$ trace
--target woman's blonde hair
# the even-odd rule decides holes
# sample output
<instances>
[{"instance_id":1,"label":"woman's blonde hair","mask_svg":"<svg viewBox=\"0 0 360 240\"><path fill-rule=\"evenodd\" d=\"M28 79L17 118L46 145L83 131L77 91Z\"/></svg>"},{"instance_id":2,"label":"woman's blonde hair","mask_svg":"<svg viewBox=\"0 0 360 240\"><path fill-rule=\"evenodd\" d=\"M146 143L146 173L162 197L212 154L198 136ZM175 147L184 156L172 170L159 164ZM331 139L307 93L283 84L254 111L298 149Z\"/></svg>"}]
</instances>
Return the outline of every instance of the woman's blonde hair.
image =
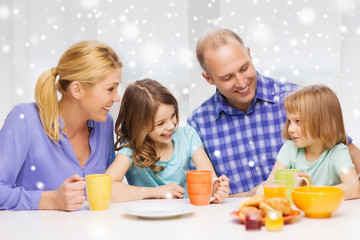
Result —
<instances>
[{"instance_id":1,"label":"woman's blonde hair","mask_svg":"<svg viewBox=\"0 0 360 240\"><path fill-rule=\"evenodd\" d=\"M69 85L74 81L79 82L85 89L89 89L99 82L100 82L110 73L116 69L121 69L123 66L116 53L106 44L102 42L88 40L90 41L81 41L71 46L61 57L58 63L57 67L51 69L41 74L37 81L35 89L35 100L36 104L42 124L46 133L51 140L56 143L60 140L60 135L59 130L60 128L58 112L58 102L57 91L62 94L66 92Z\"/></svg>"},{"instance_id":2,"label":"woman's blonde hair","mask_svg":"<svg viewBox=\"0 0 360 240\"><path fill-rule=\"evenodd\" d=\"M339 143L347 144L347 141L340 102L333 90L326 86L321 84L316 84L303 87L287 96L285 100L285 108L288 113L299 113L300 117L300 125L302 130L302 134L306 137L309 135L315 139L320 139L324 144L326 149L329 149ZM287 120L282 133L283 137L290 140L291 138L288 132L289 122Z\"/></svg>"},{"instance_id":3,"label":"woman's blonde hair","mask_svg":"<svg viewBox=\"0 0 360 240\"><path fill-rule=\"evenodd\" d=\"M154 123L156 114L160 104L173 105L175 109L175 113L177 121L175 128L176 129L178 125L179 116L178 105L177 101L168 89L155 80L149 79L143 79L130 84L126 89L123 96L118 117L115 125L116 141L114 146L115 150L119 150L124 147L130 147L133 151L132 159L134 164L142 168L149 167L155 174L161 172L164 168L161 166L156 166L156 163L160 160L160 156L157 154L154 142L147 136L155 127Z\"/></svg>"}]
</instances>

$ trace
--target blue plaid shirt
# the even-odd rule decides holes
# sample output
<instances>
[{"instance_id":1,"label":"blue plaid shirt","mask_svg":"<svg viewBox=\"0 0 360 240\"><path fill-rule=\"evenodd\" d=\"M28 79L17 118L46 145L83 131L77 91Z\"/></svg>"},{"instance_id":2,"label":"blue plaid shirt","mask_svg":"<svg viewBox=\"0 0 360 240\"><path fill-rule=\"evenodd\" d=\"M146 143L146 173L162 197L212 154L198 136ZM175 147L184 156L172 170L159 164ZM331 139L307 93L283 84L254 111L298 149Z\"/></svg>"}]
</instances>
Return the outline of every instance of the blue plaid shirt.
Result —
<instances>
[{"instance_id":1,"label":"blue plaid shirt","mask_svg":"<svg viewBox=\"0 0 360 240\"><path fill-rule=\"evenodd\" d=\"M285 96L298 88L298 85L286 82L282 83L263 76L257 73L257 85L255 97L252 103L246 112L244 112L228 104L225 99L217 89L213 96L192 112L187 122L191 126L195 128L204 144L204 148L212 162L218 176L225 175L230 178L230 186L231 194L247 191L253 188L266 179L270 173L275 162L277 154L284 142L281 136L282 129L286 121L286 112L283 106Z\"/></svg>"}]
</instances>

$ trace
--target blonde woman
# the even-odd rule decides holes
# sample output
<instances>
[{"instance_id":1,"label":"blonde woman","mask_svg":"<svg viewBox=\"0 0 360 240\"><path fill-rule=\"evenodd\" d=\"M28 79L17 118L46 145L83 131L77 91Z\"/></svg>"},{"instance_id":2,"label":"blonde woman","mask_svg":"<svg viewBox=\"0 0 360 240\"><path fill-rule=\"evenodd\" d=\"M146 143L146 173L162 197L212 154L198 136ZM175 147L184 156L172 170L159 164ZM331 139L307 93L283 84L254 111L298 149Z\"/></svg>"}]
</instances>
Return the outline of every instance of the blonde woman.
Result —
<instances>
[{"instance_id":1,"label":"blonde woman","mask_svg":"<svg viewBox=\"0 0 360 240\"><path fill-rule=\"evenodd\" d=\"M83 179L86 174L103 173L114 157L113 142L113 121L108 112L113 103L120 101L117 89L121 81L121 74L122 64L117 55L107 44L96 41L82 41L71 46L61 57L57 66L43 73L38 79L35 90L35 103L25 103L15 106L8 115L0 132L0 209L19 210L52 209L70 211L79 209L85 200ZM56 93L61 95L60 101Z\"/></svg>"},{"instance_id":2,"label":"blonde woman","mask_svg":"<svg viewBox=\"0 0 360 240\"><path fill-rule=\"evenodd\" d=\"M287 121L283 130L283 135L287 140L278 153L275 164L269 178L273 178L275 171L281 169L297 169L311 177L313 185L329 185L344 186L353 180L357 175L349 153L349 149L346 145L347 141L340 103L335 93L327 86L319 84L304 87L287 96L285 102L285 107L287 114ZM360 198L360 183L357 178L345 191L344 199Z\"/></svg>"}]
</instances>

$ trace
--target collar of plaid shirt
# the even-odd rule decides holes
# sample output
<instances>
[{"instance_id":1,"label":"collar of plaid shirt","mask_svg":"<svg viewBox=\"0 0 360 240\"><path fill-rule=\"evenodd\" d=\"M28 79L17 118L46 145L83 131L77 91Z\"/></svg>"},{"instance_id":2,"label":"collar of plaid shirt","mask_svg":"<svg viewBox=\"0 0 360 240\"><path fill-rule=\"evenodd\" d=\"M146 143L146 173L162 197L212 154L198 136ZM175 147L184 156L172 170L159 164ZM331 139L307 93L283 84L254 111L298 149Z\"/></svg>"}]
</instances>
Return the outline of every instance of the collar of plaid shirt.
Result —
<instances>
[{"instance_id":1,"label":"collar of plaid shirt","mask_svg":"<svg viewBox=\"0 0 360 240\"><path fill-rule=\"evenodd\" d=\"M254 110L254 106L257 101L263 101L271 103L274 103L277 97L275 93L275 91L273 83L270 83L269 80L264 78L261 74L257 73L257 82L255 96L252 102L252 103L246 112L243 111L238 109L227 103L224 96L216 89L216 92L214 100L215 100L215 107L216 119L218 119L220 112L224 112L229 115L242 115L246 114L247 115L253 112Z\"/></svg>"}]
</instances>

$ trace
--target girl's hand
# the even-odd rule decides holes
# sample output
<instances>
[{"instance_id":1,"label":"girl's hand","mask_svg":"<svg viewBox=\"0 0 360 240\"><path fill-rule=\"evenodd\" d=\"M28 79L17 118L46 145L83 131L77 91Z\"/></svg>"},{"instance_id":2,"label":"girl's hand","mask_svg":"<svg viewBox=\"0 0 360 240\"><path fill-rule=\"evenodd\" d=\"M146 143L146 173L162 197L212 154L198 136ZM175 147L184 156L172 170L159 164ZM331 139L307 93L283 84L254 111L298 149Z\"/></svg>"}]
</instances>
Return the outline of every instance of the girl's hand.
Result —
<instances>
[{"instance_id":1,"label":"girl's hand","mask_svg":"<svg viewBox=\"0 0 360 240\"><path fill-rule=\"evenodd\" d=\"M230 191L229 184L230 179L229 179L224 175L223 175L218 178L221 180L219 183L215 182L213 186L214 188L214 195L213 193L214 200L211 202L216 203L220 203L224 201L228 196Z\"/></svg>"},{"instance_id":2,"label":"girl's hand","mask_svg":"<svg viewBox=\"0 0 360 240\"><path fill-rule=\"evenodd\" d=\"M71 177L65 180L62 184L57 190L53 191L54 197L53 199L54 203L54 209L69 211L77 210L81 207L85 200L85 194L84 190L85 186L85 179L76 174Z\"/></svg>"},{"instance_id":3,"label":"girl's hand","mask_svg":"<svg viewBox=\"0 0 360 240\"><path fill-rule=\"evenodd\" d=\"M178 199L182 199L185 192L185 190L179 185L175 183L169 183L171 184L162 185L164 186L155 187L155 198L168 199L174 198Z\"/></svg>"},{"instance_id":4,"label":"girl's hand","mask_svg":"<svg viewBox=\"0 0 360 240\"><path fill-rule=\"evenodd\" d=\"M304 180L302 179L299 184L301 186L308 186L312 185L312 180L310 176L306 173L302 172L299 172L299 177L303 177L308 179L309 181L309 183L308 183Z\"/></svg>"}]
</instances>

